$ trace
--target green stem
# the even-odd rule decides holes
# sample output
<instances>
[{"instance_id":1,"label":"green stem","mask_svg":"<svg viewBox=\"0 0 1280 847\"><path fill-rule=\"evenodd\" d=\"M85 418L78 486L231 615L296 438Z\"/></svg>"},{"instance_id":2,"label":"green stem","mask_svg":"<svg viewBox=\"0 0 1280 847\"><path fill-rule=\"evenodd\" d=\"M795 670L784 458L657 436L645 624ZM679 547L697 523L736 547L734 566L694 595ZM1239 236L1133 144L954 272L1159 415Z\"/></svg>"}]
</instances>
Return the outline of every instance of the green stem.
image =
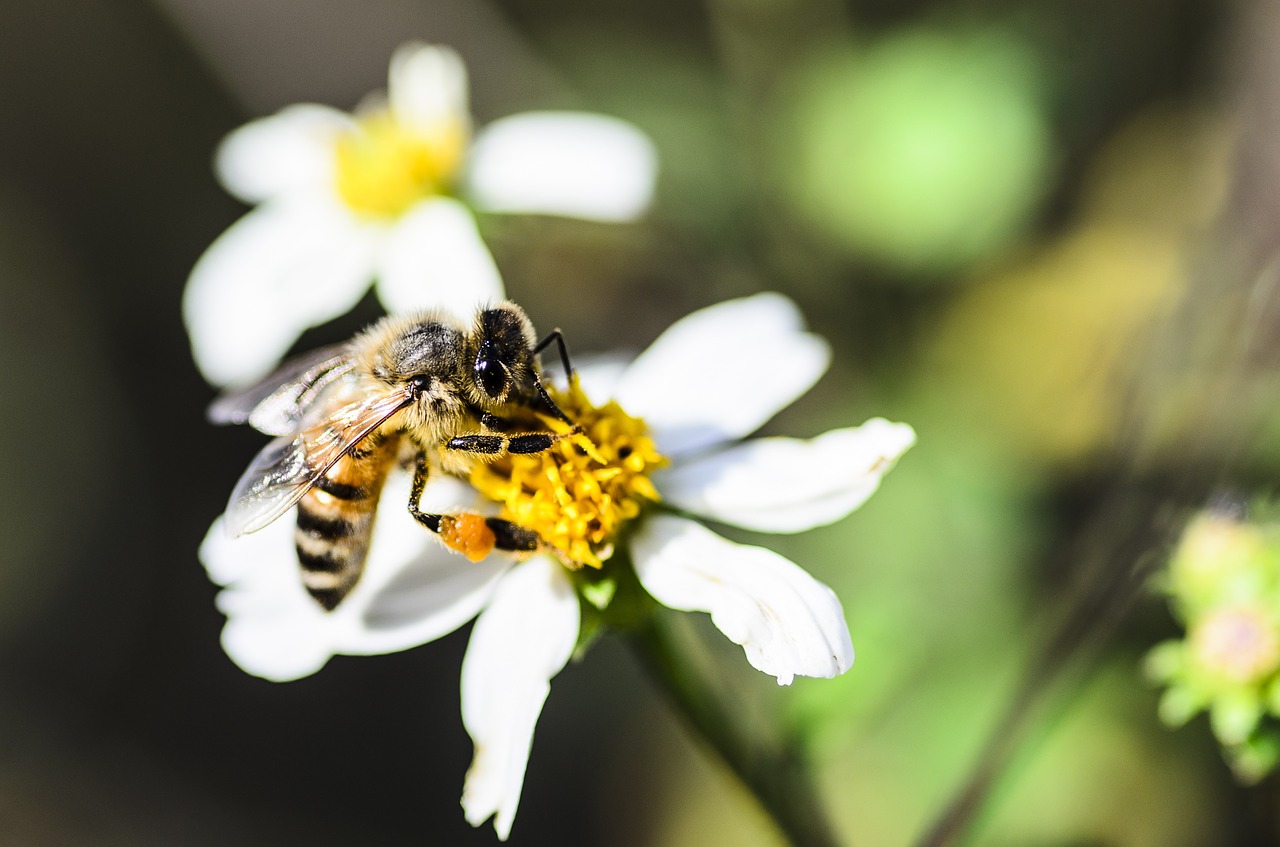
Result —
<instances>
[{"instance_id":1,"label":"green stem","mask_svg":"<svg viewBox=\"0 0 1280 847\"><path fill-rule=\"evenodd\" d=\"M633 642L654 678L661 684L692 727L749 788L791 843L797 847L835 847L840 843L820 803L811 770L799 744L788 743L771 732L744 719L744 711L731 686L715 684L722 674L694 648L678 631L684 615L656 607L645 623L632 630Z\"/></svg>"}]
</instances>

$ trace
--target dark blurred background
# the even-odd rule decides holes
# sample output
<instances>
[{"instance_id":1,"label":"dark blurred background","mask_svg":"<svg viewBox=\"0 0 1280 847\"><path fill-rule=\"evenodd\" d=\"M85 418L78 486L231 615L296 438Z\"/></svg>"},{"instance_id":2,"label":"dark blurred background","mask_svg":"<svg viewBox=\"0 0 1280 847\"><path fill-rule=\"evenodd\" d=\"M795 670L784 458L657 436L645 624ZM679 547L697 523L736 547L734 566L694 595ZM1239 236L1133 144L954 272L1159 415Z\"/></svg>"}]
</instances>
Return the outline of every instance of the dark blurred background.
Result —
<instances>
[{"instance_id":1,"label":"dark blurred background","mask_svg":"<svg viewBox=\"0 0 1280 847\"><path fill-rule=\"evenodd\" d=\"M965 781L1024 683L1043 694L1034 720L1022 725L973 843L1163 845L1276 843L1276 787L1236 787L1202 719L1175 733L1161 726L1140 656L1174 628L1161 599L1139 592L1113 605L1120 567L1164 544L1158 515L1199 504L1225 486L1247 491L1273 484L1280 457L1274 420L1280 184L1280 4L1165 0L911 0L709 0L705 3L532 0L9 0L0 5L0 482L0 843L30 845L489 844L493 833L466 825L457 802L471 750L458 714L457 678L467 630L398 656L336 660L313 678L277 685L244 675L219 649L220 617L195 549L259 440L252 432L211 429L202 414L213 394L193 368L178 307L187 272L205 247L244 210L215 184L210 157L221 136L245 121L302 100L349 108L384 82L391 50L410 38L454 45L468 62L478 122L530 108L581 108L621 115L652 134L663 158L657 205L643 224L614 226L541 218L481 219L510 291L540 326L562 326L578 353L642 347L687 310L770 288L793 296L837 352L830 374L766 430L806 436L880 415L913 423L920 439L864 510L830 529L769 541L841 593L859 660L845 677L779 689L694 619L708 650L722 652L743 698L804 731L828 802L850 844L895 845L918 839ZM512 844L777 845L781 838L717 761L690 739L624 644L607 638L557 678L539 726ZM299 349L346 337L380 312L370 297L351 314L306 334Z\"/></svg>"}]
</instances>

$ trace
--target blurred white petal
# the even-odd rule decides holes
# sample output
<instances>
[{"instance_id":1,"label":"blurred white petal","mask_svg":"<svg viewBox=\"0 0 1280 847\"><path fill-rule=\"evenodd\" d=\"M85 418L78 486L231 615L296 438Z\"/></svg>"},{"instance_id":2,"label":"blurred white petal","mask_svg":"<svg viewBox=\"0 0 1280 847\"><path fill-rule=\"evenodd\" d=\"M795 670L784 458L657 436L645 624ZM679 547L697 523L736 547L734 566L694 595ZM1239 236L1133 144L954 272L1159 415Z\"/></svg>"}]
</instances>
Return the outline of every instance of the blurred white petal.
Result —
<instances>
[{"instance_id":1,"label":"blurred white petal","mask_svg":"<svg viewBox=\"0 0 1280 847\"><path fill-rule=\"evenodd\" d=\"M657 154L647 135L628 122L602 115L565 112L529 112L502 118L480 130L471 152L467 181L467 197L479 207L496 212L543 213L605 221L629 221L644 213L651 203L657 171Z\"/></svg>"},{"instance_id":2,"label":"blurred white petal","mask_svg":"<svg viewBox=\"0 0 1280 847\"><path fill-rule=\"evenodd\" d=\"M454 199L434 198L417 204L396 223L379 257L378 295L381 302L392 314L427 308L445 308L469 322L478 305L504 299L503 286L496 264L480 236L471 212Z\"/></svg>"},{"instance_id":3,"label":"blurred white petal","mask_svg":"<svg viewBox=\"0 0 1280 847\"><path fill-rule=\"evenodd\" d=\"M339 111L322 105L300 104L287 107L272 116L252 121L229 134L217 149L214 167L222 184L232 194L246 203L253 204L294 191L315 189L332 184L335 166L334 149L337 137L353 126L352 118Z\"/></svg>"},{"instance_id":4,"label":"blurred white petal","mask_svg":"<svg viewBox=\"0 0 1280 847\"><path fill-rule=\"evenodd\" d=\"M914 443L915 434L909 426L875 418L858 427L831 431L810 440L783 438L754 439L655 473L653 480L666 502L697 515L750 529L769 532L799 532L839 520L867 500L900 455Z\"/></svg>"},{"instance_id":5,"label":"blurred white petal","mask_svg":"<svg viewBox=\"0 0 1280 847\"><path fill-rule=\"evenodd\" d=\"M573 356L572 364L578 377L580 386L594 405L602 406L608 403L614 396L615 391L630 362L631 357L609 354L590 354L582 357ZM559 384L560 370L556 365L557 357L553 350L543 353L544 373L550 371L553 375L552 381Z\"/></svg>"},{"instance_id":6,"label":"blurred white petal","mask_svg":"<svg viewBox=\"0 0 1280 847\"><path fill-rule=\"evenodd\" d=\"M727 301L696 311L673 324L635 361L623 376L615 397L629 413L646 419L660 451L669 456L676 456L749 435L810 388L827 369L831 350L823 338L804 331L801 315L793 302L777 293L764 293L745 298Z\"/></svg>"},{"instance_id":7,"label":"blurred white petal","mask_svg":"<svg viewBox=\"0 0 1280 847\"><path fill-rule=\"evenodd\" d=\"M475 827L492 815L497 836L504 841L509 835L519 801L535 725L550 688L550 680L564 667L571 655L578 637L580 612L577 597L561 564L539 555L519 565L501 580L493 597L475 625L462 666L461 697L463 721L475 744L475 757L466 777L462 801L466 819Z\"/></svg>"},{"instance_id":8,"label":"blurred white petal","mask_svg":"<svg viewBox=\"0 0 1280 847\"><path fill-rule=\"evenodd\" d=\"M303 589L294 546L295 511L289 513L257 533L231 538L217 520L200 547L200 557L213 581L225 587L216 600L218 607L228 618L222 638L225 652L246 672L279 682L313 674L334 654L377 654L407 649L447 634L477 614L510 562L499 557L475 564L449 551L409 517L406 507L410 482L407 474L395 472L386 483L365 571L359 583L333 612L326 612ZM434 482L423 501L427 508L445 508L445 500L460 489Z\"/></svg>"},{"instance_id":9,"label":"blurred white petal","mask_svg":"<svg viewBox=\"0 0 1280 847\"><path fill-rule=\"evenodd\" d=\"M794 563L765 548L734 544L693 521L659 514L644 522L632 541L633 562L642 585L656 600L673 609L709 612L714 624L732 641L743 646L750 665L777 678L780 685L790 684L794 676L832 677L845 671L853 664L853 649L841 606L834 593Z\"/></svg>"},{"instance_id":10,"label":"blurred white petal","mask_svg":"<svg viewBox=\"0 0 1280 847\"><path fill-rule=\"evenodd\" d=\"M342 207L322 196L292 196L286 200L269 201L244 216L214 241L193 267L184 295L183 310L195 360L206 379L219 386L244 383L266 374L305 329L348 311L358 302L372 276L377 245L383 233L354 219Z\"/></svg>"},{"instance_id":11,"label":"blurred white petal","mask_svg":"<svg viewBox=\"0 0 1280 847\"><path fill-rule=\"evenodd\" d=\"M412 42L403 45L396 50L391 60L387 95L391 110L397 121L419 130L438 130L442 124L460 122L465 126L469 124L468 82L465 66L460 56L451 48Z\"/></svg>"}]
</instances>

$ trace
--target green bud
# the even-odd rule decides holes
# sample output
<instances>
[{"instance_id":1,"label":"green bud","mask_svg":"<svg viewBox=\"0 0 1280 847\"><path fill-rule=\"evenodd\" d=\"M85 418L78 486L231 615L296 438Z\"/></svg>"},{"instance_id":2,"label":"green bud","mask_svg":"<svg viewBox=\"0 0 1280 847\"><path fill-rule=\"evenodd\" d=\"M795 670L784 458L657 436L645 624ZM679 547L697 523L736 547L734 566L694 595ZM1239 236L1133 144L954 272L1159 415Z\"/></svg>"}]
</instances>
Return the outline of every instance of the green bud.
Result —
<instances>
[{"instance_id":1,"label":"green bud","mask_svg":"<svg viewBox=\"0 0 1280 847\"><path fill-rule=\"evenodd\" d=\"M1144 660L1144 672L1147 678L1155 682L1169 682L1181 674L1185 666L1185 643L1179 640L1168 640L1152 648Z\"/></svg>"},{"instance_id":2,"label":"green bud","mask_svg":"<svg viewBox=\"0 0 1280 847\"><path fill-rule=\"evenodd\" d=\"M1241 690L1232 695L1217 697L1210 707L1210 722L1214 733L1221 743L1229 747L1243 744L1258 725L1263 713L1262 703L1254 692Z\"/></svg>"},{"instance_id":3,"label":"green bud","mask_svg":"<svg viewBox=\"0 0 1280 847\"><path fill-rule=\"evenodd\" d=\"M1274 731L1257 733L1241 744L1228 750L1228 755L1233 772L1239 781L1246 784L1253 784L1259 781L1274 769L1280 761L1280 739Z\"/></svg>"},{"instance_id":4,"label":"green bud","mask_svg":"<svg viewBox=\"0 0 1280 847\"><path fill-rule=\"evenodd\" d=\"M605 578L589 582L585 581L580 584L580 590L584 599L597 609L603 611L607 609L617 590L617 582L611 578Z\"/></svg>"},{"instance_id":5,"label":"green bud","mask_svg":"<svg viewBox=\"0 0 1280 847\"><path fill-rule=\"evenodd\" d=\"M1181 727L1208 705L1205 699L1197 692L1190 687L1174 684L1164 692L1159 702L1158 713L1161 721L1171 728Z\"/></svg>"}]
</instances>

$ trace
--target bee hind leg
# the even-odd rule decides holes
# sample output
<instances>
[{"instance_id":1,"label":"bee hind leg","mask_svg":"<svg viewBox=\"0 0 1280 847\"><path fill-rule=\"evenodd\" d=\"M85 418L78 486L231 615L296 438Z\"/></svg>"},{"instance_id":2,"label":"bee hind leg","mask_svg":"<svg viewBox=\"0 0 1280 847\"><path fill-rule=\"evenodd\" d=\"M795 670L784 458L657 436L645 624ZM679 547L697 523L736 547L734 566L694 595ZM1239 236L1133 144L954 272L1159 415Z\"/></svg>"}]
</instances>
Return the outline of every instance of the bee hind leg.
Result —
<instances>
[{"instance_id":1,"label":"bee hind leg","mask_svg":"<svg viewBox=\"0 0 1280 847\"><path fill-rule=\"evenodd\" d=\"M419 453L414 461L414 474L408 506L411 516L419 523L437 535L445 545L473 561L480 561L495 549L513 552L534 552L543 546L538 534L506 520L471 513L445 514L430 513L420 510L420 500L429 475L429 467L425 453Z\"/></svg>"}]
</instances>

